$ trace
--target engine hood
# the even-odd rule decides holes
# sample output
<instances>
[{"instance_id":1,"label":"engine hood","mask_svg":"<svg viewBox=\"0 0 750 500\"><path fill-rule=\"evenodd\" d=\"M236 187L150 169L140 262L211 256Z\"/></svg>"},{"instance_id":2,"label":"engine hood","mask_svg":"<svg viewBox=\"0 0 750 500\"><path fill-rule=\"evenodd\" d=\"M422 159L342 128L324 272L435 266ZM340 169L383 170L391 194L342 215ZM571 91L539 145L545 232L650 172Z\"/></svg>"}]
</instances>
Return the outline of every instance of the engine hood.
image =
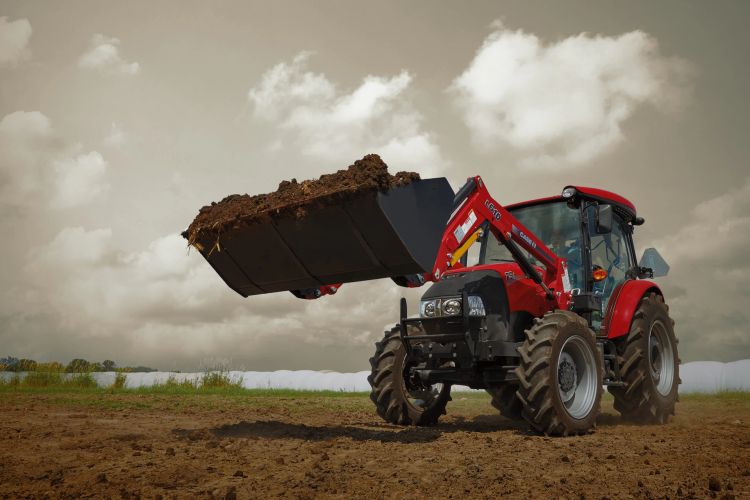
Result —
<instances>
[{"instance_id":1,"label":"engine hood","mask_svg":"<svg viewBox=\"0 0 750 500\"><path fill-rule=\"evenodd\" d=\"M509 308L505 285L499 273L493 269L475 269L460 271L444 274L442 279L431 286L422 296L422 300L453 296L474 295L481 297L484 304L486 314L485 323L488 339L504 339L507 335L509 315Z\"/></svg>"}]
</instances>

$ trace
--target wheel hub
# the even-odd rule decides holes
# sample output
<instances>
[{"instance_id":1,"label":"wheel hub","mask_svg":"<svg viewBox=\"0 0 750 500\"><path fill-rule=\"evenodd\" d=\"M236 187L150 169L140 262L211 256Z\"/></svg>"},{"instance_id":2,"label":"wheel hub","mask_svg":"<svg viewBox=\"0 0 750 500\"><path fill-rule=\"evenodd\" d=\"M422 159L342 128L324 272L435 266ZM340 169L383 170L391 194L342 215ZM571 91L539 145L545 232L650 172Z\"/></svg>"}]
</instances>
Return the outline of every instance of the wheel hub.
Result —
<instances>
[{"instance_id":1,"label":"wheel hub","mask_svg":"<svg viewBox=\"0 0 750 500\"><path fill-rule=\"evenodd\" d=\"M557 365L557 382L559 396L567 412L572 418L579 419L587 417L593 409L596 402L598 380L596 366L596 360L594 352L582 336L576 335L568 338L562 346Z\"/></svg>"},{"instance_id":2,"label":"wheel hub","mask_svg":"<svg viewBox=\"0 0 750 500\"><path fill-rule=\"evenodd\" d=\"M658 340L655 336L651 336L649 349L650 353L650 365L653 377L655 381L659 380L660 376L662 361L662 348Z\"/></svg>"},{"instance_id":3,"label":"wheel hub","mask_svg":"<svg viewBox=\"0 0 750 500\"><path fill-rule=\"evenodd\" d=\"M575 364L572 359L567 353L563 353L564 360L562 359L558 367L558 379L561 390L566 394L575 388L577 376Z\"/></svg>"}]
</instances>

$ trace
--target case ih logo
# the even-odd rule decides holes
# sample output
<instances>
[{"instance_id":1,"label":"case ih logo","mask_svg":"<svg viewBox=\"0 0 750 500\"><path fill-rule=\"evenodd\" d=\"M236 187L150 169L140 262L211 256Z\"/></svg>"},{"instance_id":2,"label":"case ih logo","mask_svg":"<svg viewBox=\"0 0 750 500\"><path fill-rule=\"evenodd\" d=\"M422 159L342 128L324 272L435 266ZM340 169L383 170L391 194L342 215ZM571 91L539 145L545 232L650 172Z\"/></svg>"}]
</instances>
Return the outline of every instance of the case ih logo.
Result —
<instances>
[{"instance_id":1,"label":"case ih logo","mask_svg":"<svg viewBox=\"0 0 750 500\"><path fill-rule=\"evenodd\" d=\"M522 231L514 225L512 227L512 231L515 233L529 245L533 248L537 248L537 246L535 242L527 235Z\"/></svg>"},{"instance_id":2,"label":"case ih logo","mask_svg":"<svg viewBox=\"0 0 750 500\"><path fill-rule=\"evenodd\" d=\"M500 220L501 216L500 212L499 211L492 202L489 201L489 199L486 199L484 203L486 207L492 214L496 220Z\"/></svg>"}]
</instances>

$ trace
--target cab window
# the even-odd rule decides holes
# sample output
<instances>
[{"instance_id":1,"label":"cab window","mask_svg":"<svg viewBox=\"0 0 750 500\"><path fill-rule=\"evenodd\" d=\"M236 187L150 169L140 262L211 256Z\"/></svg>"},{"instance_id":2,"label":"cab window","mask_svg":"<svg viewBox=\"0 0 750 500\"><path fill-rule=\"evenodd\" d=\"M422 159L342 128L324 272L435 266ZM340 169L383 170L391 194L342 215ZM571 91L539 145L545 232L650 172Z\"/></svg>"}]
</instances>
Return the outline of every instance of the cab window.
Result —
<instances>
[{"instance_id":1,"label":"cab window","mask_svg":"<svg viewBox=\"0 0 750 500\"><path fill-rule=\"evenodd\" d=\"M611 232L606 234L596 234L596 205L587 206L587 212L591 254L592 271L599 268L607 272L606 278L597 282L593 282L592 289L593 293L602 297L602 311L606 311L607 304L615 287L627 279L627 272L633 265L623 221L616 215ZM593 320L594 326L597 327L601 320L601 314L595 312Z\"/></svg>"},{"instance_id":2,"label":"cab window","mask_svg":"<svg viewBox=\"0 0 750 500\"><path fill-rule=\"evenodd\" d=\"M528 206L511 210L514 217L533 233L558 256L567 259L568 265L568 271L572 287L582 289L584 285L584 276L582 262L580 213L578 209L569 207L566 203L561 201ZM513 258L507 248L503 245L491 234L486 239L481 253L480 264L488 264L499 262L514 262ZM530 262L541 267L541 263L525 252Z\"/></svg>"}]
</instances>

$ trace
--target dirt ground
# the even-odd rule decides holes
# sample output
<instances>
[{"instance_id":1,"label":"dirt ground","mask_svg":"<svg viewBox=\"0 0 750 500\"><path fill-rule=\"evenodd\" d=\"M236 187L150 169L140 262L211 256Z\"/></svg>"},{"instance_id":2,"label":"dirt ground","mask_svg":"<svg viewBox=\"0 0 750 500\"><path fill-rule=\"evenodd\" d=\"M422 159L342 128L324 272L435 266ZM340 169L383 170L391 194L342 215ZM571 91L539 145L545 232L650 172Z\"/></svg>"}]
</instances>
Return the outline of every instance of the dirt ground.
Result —
<instances>
[{"instance_id":1,"label":"dirt ground","mask_svg":"<svg viewBox=\"0 0 750 500\"><path fill-rule=\"evenodd\" d=\"M497 416L484 395L455 394L447 415L436 428L401 428L381 423L366 396L261 397L257 396L26 393L4 392L0 394L0 497L225 498L287 497L292 498L551 498L680 498L685 497L750 498L750 399L746 396L683 398L674 421L667 426L635 426L621 422L607 398L595 434L570 438L548 438L528 433L526 426Z\"/></svg>"}]
</instances>

